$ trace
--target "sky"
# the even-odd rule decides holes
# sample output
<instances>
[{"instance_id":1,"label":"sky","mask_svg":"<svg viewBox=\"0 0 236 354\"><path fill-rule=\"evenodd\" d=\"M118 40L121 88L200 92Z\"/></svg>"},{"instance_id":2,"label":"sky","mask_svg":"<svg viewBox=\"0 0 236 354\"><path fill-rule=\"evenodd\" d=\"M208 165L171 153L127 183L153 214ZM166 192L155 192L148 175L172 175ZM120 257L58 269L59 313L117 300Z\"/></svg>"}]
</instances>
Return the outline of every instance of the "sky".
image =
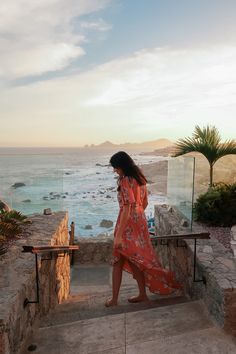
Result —
<instances>
[{"instance_id":1,"label":"sky","mask_svg":"<svg viewBox=\"0 0 236 354\"><path fill-rule=\"evenodd\" d=\"M167 138L173 141L192 135L195 126L215 125L219 130L223 139L236 139L236 0L47 0L0 0L0 147L6 147L67 147L82 146L86 144L98 144L108 140L114 143L139 142Z\"/></svg>"}]
</instances>

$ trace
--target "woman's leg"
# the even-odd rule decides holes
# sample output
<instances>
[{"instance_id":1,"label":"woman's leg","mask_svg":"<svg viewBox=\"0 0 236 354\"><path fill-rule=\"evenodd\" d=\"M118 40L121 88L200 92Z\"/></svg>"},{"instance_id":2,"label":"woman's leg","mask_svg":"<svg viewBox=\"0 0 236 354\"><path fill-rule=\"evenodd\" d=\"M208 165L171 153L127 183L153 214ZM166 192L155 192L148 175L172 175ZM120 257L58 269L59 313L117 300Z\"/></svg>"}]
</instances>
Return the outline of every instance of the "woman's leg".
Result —
<instances>
[{"instance_id":1,"label":"woman's leg","mask_svg":"<svg viewBox=\"0 0 236 354\"><path fill-rule=\"evenodd\" d=\"M118 262L117 262L113 265L112 280L112 298L107 300L105 304L108 307L117 305L117 303L120 287L122 279L123 266L125 261L125 258L122 256L120 256L120 258Z\"/></svg>"},{"instance_id":2,"label":"woman's leg","mask_svg":"<svg viewBox=\"0 0 236 354\"><path fill-rule=\"evenodd\" d=\"M146 293L145 280L144 274L134 263L130 262L129 261L129 265L132 270L134 277L136 280L138 285L139 291L139 295L136 297L132 297L127 300L130 302L138 302L147 301L149 300Z\"/></svg>"}]
</instances>

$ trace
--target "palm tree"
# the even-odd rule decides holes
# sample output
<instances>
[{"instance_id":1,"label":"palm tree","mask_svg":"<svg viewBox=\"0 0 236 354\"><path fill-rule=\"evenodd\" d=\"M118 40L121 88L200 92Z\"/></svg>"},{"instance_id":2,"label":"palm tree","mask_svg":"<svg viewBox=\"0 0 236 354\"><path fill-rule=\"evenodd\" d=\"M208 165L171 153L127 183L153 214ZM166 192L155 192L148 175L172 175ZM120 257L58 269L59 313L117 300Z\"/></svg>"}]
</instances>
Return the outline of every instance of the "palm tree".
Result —
<instances>
[{"instance_id":1,"label":"palm tree","mask_svg":"<svg viewBox=\"0 0 236 354\"><path fill-rule=\"evenodd\" d=\"M204 155L207 159L209 163L210 167L210 182L209 184L212 188L213 180L213 167L217 160L224 156L231 154L236 154L236 140L228 140L221 144L221 138L218 130L214 125L213 127L207 126L202 129L198 126L196 126L192 137L188 137L184 139L179 139L175 145L176 149L175 152L174 157L180 156L192 152L199 152Z\"/></svg>"}]
</instances>

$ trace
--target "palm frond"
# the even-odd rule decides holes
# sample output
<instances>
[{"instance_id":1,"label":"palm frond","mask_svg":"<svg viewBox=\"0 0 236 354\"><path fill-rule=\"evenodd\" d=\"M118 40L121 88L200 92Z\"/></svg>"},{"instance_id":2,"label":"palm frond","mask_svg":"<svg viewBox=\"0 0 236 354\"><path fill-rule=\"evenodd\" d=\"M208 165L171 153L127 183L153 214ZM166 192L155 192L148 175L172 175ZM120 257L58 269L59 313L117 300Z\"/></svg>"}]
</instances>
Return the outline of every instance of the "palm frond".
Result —
<instances>
[{"instance_id":1,"label":"palm frond","mask_svg":"<svg viewBox=\"0 0 236 354\"><path fill-rule=\"evenodd\" d=\"M218 156L217 160L218 159L224 156L229 155L235 155L236 153L236 141L234 140L229 140L227 141L226 141L219 146L217 154Z\"/></svg>"},{"instance_id":2,"label":"palm frond","mask_svg":"<svg viewBox=\"0 0 236 354\"><path fill-rule=\"evenodd\" d=\"M15 236L21 233L22 229L21 228L18 224L11 222L13 223L5 222L1 221L0 224L0 234L7 237L8 236L13 237L11 236Z\"/></svg>"},{"instance_id":3,"label":"palm frond","mask_svg":"<svg viewBox=\"0 0 236 354\"><path fill-rule=\"evenodd\" d=\"M198 126L195 127L195 130L193 134L193 138L204 144L206 144L217 147L220 143L221 139L219 132L215 126L210 127L212 126L207 125L207 127L202 128L202 129Z\"/></svg>"},{"instance_id":4,"label":"palm frond","mask_svg":"<svg viewBox=\"0 0 236 354\"><path fill-rule=\"evenodd\" d=\"M19 235L22 231L23 224L24 225L29 224L32 222L26 218L28 217L15 210L10 210L12 211L1 211L0 214L0 234L7 237L13 237Z\"/></svg>"},{"instance_id":5,"label":"palm frond","mask_svg":"<svg viewBox=\"0 0 236 354\"><path fill-rule=\"evenodd\" d=\"M213 173L213 166L218 159L226 155L232 154L236 154L236 140L228 140L221 144L221 138L219 132L215 126L208 126L201 128L197 125L192 135L192 137L188 137L184 139L180 139L176 142L175 147L175 152L172 157L177 157L192 152L198 152L204 155L208 161L210 166L210 185L212 185Z\"/></svg>"},{"instance_id":6,"label":"palm frond","mask_svg":"<svg viewBox=\"0 0 236 354\"><path fill-rule=\"evenodd\" d=\"M204 155L210 163L214 163L216 156L216 151L213 146L209 145L210 144L200 142L200 141L189 138L185 138L187 139L181 139L176 143L175 154L172 156L177 157L192 152L198 152Z\"/></svg>"},{"instance_id":7,"label":"palm frond","mask_svg":"<svg viewBox=\"0 0 236 354\"><path fill-rule=\"evenodd\" d=\"M14 210L10 210L12 211L1 211L0 214L0 219L3 221L9 222L10 221L14 219L14 220L19 221L23 223L29 223L28 219L27 221L27 216L23 215L21 212Z\"/></svg>"},{"instance_id":8,"label":"palm frond","mask_svg":"<svg viewBox=\"0 0 236 354\"><path fill-rule=\"evenodd\" d=\"M186 138L184 139L179 139L175 145L175 152L174 156L176 157L182 155L195 151L197 151L198 147L198 142L195 140L191 138Z\"/></svg>"}]
</instances>

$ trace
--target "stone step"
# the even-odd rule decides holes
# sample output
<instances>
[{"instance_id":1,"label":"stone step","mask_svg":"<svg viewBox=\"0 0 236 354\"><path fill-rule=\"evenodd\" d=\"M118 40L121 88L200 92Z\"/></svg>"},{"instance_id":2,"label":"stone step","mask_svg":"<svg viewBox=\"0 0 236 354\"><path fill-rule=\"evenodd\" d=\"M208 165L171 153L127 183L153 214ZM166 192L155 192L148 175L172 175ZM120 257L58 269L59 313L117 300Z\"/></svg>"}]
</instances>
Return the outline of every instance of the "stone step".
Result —
<instances>
[{"instance_id":1,"label":"stone step","mask_svg":"<svg viewBox=\"0 0 236 354\"><path fill-rule=\"evenodd\" d=\"M236 348L234 340L230 337L226 335L219 329L214 327L207 314L204 307L200 301L190 302L142 310L134 312L111 315L72 322L65 324L59 324L41 328L38 330L31 343L37 346L35 353L40 354L70 354L74 353L83 354L143 354L164 353L177 354L187 354L196 353L207 354L211 353L220 354L232 354L236 352Z\"/></svg>"},{"instance_id":2,"label":"stone step","mask_svg":"<svg viewBox=\"0 0 236 354\"><path fill-rule=\"evenodd\" d=\"M175 296L177 295L162 296L149 293L150 303L144 303L130 304L127 300L130 296L137 295L137 287L136 282L129 273L124 272L119 298L119 306L108 308L104 306L105 302L111 295L111 268L106 264L104 265L79 265L73 268L71 279L71 295L69 299L61 305L57 306L55 310L44 318L41 327L72 322L85 319L107 316L113 314L117 314L136 311L151 308L165 306L177 303L187 302L189 300L184 296Z\"/></svg>"},{"instance_id":3,"label":"stone step","mask_svg":"<svg viewBox=\"0 0 236 354\"><path fill-rule=\"evenodd\" d=\"M151 302L145 303L147 302L131 304L127 301L128 294L133 293L127 291L127 297L125 294L127 289L123 289L120 301L118 306L108 308L104 306L106 299L110 297L110 293L102 293L84 294L72 296L70 298L67 302L57 306L56 309L43 318L43 321L40 326L42 327L73 322L75 321L106 316L113 314L119 314L137 311L147 309L172 305L175 304L187 302L187 298L183 296L173 296L163 297L155 295L150 295Z\"/></svg>"}]
</instances>

